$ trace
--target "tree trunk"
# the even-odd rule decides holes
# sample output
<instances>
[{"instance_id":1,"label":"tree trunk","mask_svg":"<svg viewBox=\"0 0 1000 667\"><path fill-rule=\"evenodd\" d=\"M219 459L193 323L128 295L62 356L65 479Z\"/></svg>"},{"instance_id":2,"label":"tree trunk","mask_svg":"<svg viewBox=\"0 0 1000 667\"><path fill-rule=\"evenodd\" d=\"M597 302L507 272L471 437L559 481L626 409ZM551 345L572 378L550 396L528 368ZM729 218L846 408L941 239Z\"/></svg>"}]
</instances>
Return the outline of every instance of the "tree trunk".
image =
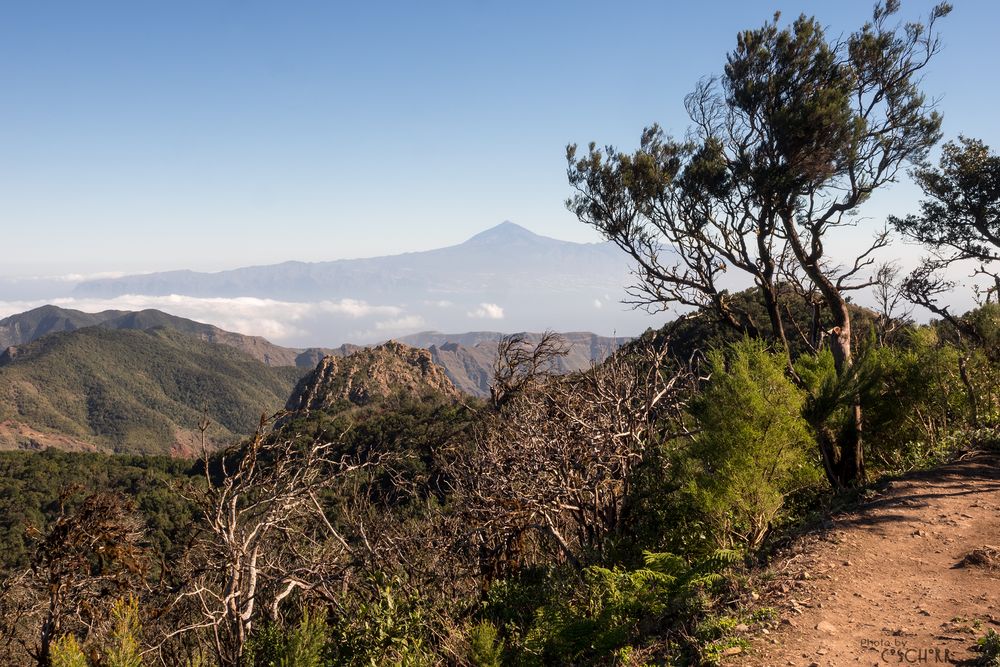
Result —
<instances>
[{"instance_id":1,"label":"tree trunk","mask_svg":"<svg viewBox=\"0 0 1000 667\"><path fill-rule=\"evenodd\" d=\"M969 376L967 367L969 355L963 351L959 356L959 367L960 377L966 390L970 406L972 424L974 428L979 428L980 424L978 406L978 399L977 394Z\"/></svg>"},{"instance_id":2,"label":"tree trunk","mask_svg":"<svg viewBox=\"0 0 1000 667\"><path fill-rule=\"evenodd\" d=\"M791 352L780 311L780 305L777 291L771 284L760 286L760 289L768 314L772 330L772 339L780 345L785 356L787 368L793 377L797 378L792 361Z\"/></svg>"},{"instance_id":3,"label":"tree trunk","mask_svg":"<svg viewBox=\"0 0 1000 667\"><path fill-rule=\"evenodd\" d=\"M819 289L833 318L834 324L830 338L830 344L838 377L845 378L853 364L851 322L848 304L838 288L823 271L818 263L822 253L816 249L812 255L806 251L796 229L793 211L789 210L782 217L783 225L793 252L808 276ZM830 457L824 452L824 461L831 457L828 473L835 488L858 487L865 479L862 434L862 413L859 396L854 396L850 408L850 422L846 424L839 439L837 456Z\"/></svg>"},{"instance_id":4,"label":"tree trunk","mask_svg":"<svg viewBox=\"0 0 1000 667\"><path fill-rule=\"evenodd\" d=\"M854 395L850 411L849 422L843 432L840 444L840 454L835 471L838 487L852 487L863 483L865 479L862 432L863 424L860 397ZM850 315L845 301L834 290L835 302L830 304L836 324L830 338L830 344L838 377L844 378L853 365Z\"/></svg>"}]
</instances>

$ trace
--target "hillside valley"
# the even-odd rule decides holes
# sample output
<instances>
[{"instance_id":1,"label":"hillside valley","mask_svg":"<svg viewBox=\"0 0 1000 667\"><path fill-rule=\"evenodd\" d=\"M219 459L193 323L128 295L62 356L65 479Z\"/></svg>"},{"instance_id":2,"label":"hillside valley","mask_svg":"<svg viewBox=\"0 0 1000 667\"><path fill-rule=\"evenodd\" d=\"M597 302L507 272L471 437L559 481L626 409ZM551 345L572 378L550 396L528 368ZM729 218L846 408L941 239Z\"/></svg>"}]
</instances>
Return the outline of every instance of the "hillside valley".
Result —
<instances>
[{"instance_id":1,"label":"hillside valley","mask_svg":"<svg viewBox=\"0 0 1000 667\"><path fill-rule=\"evenodd\" d=\"M261 414L280 410L303 371L295 366L269 366L232 347L211 343L165 327L146 330L110 329L94 326L73 331L54 333L16 348L9 348L0 359L0 448L42 449L48 446L73 450L181 455L189 456L200 451L199 421L206 415L211 422L205 436L213 447L252 431Z\"/></svg>"},{"instance_id":2,"label":"hillside valley","mask_svg":"<svg viewBox=\"0 0 1000 667\"><path fill-rule=\"evenodd\" d=\"M155 310L84 312L49 305L0 320L0 420L0 447L8 449L43 449L48 446L69 451L105 451L154 454L189 455L200 448L199 420L206 414L212 423L205 436L214 447L251 432L261 413L271 413L295 401L291 392L300 378L346 367L339 359L358 357L347 362L352 368L369 360L371 346L343 345L335 348L287 349L260 337L239 334ZM499 332L482 331L459 334L426 332L401 338L392 349L418 355L420 366L435 368L441 379L434 385L447 395L459 391L474 397L488 397ZM581 370L603 360L624 341L581 332L564 334L569 353L555 361L555 372L566 373ZM398 392L413 388L391 373L378 381ZM541 334L523 334L528 343L537 342ZM346 391L353 396L362 391L357 386Z\"/></svg>"},{"instance_id":3,"label":"hillside valley","mask_svg":"<svg viewBox=\"0 0 1000 667\"><path fill-rule=\"evenodd\" d=\"M259 336L250 336L227 331L214 326L152 309L137 311L121 311L113 310L91 313L51 305L47 305L22 313L16 314L0 320L0 350L30 343L49 333L66 332L94 326L112 330L147 330L157 328L167 328L207 342L235 348L269 366L296 366L311 368L322 355L333 353L346 353L346 350L298 349L276 345Z\"/></svg>"},{"instance_id":4,"label":"hillside valley","mask_svg":"<svg viewBox=\"0 0 1000 667\"><path fill-rule=\"evenodd\" d=\"M306 371L314 369L326 355L344 357L362 349L361 345L346 343L330 348L291 348L277 345L263 338L226 331L214 326L152 309L141 311L107 311L91 313L48 305L0 320L0 353L13 358L21 354L20 347L50 333L67 332L89 327L98 327L110 330L146 330L164 328L210 343L234 348L268 366L277 367L294 366ZM434 363L442 367L455 386L465 393L481 397L488 396L497 343L505 334L494 330L453 334L423 332L394 339L404 344L428 349ZM609 338L586 332L568 332L560 335L569 346L568 354L556 360L556 371L572 372L588 368L592 362L600 362L629 338ZM537 341L542 334L524 333L527 342Z\"/></svg>"}]
</instances>

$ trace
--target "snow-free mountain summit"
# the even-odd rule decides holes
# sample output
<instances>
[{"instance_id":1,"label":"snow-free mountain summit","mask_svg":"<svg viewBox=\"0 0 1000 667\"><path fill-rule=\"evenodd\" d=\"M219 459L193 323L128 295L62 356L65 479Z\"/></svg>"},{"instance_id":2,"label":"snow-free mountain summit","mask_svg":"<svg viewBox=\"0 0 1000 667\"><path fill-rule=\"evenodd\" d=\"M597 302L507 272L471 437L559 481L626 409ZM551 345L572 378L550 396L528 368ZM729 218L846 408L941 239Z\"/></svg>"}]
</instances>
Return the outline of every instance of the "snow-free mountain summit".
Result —
<instances>
[{"instance_id":1,"label":"snow-free mountain summit","mask_svg":"<svg viewBox=\"0 0 1000 667\"><path fill-rule=\"evenodd\" d=\"M82 282L75 289L74 297L113 299L124 295L181 296L200 298L231 298L252 297L294 302L347 304L336 313L327 315L323 321L309 323L309 330L322 332L321 341L344 340L371 342L427 329L462 331L482 328L483 321L491 321L490 330L593 330L602 334L634 335L657 322L622 305L626 287L632 280L626 255L610 243L576 243L541 236L508 221L474 235L462 244L433 250L380 257L308 263L294 261L215 272L173 271ZM329 239L331 253L336 251L336 239ZM310 239L310 243L325 244L325 239Z\"/></svg>"},{"instance_id":2,"label":"snow-free mountain summit","mask_svg":"<svg viewBox=\"0 0 1000 667\"><path fill-rule=\"evenodd\" d=\"M562 241L539 235L511 222L504 222L457 245L433 250L380 257L313 262L290 261L272 265L255 266L217 272L173 271L87 281L77 286L77 295L113 297L126 294L210 296L224 297L251 296L297 300L317 298L374 298L383 296L475 294L482 297L499 294L505 289L545 288L563 291L575 288L621 289L627 279L628 267L624 254L609 243L579 243Z\"/></svg>"}]
</instances>

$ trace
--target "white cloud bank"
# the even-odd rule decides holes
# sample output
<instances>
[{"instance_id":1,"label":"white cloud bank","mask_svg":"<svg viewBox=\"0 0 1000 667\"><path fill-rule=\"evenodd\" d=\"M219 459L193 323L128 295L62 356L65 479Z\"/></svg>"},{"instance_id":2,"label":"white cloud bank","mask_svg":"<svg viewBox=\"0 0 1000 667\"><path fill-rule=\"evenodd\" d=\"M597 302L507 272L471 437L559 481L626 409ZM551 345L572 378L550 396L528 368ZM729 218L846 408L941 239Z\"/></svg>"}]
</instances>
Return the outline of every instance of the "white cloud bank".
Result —
<instances>
[{"instance_id":1,"label":"white cloud bank","mask_svg":"<svg viewBox=\"0 0 1000 667\"><path fill-rule=\"evenodd\" d=\"M30 310L48 304L92 313L107 310L120 310L135 311L147 309L161 310L170 314L214 325L226 330L248 335L257 335L278 342L305 335L307 331L302 324L324 317L334 317L355 320L372 317L387 318L385 328L399 328L409 325L419 326L413 316L408 316L397 306L373 305L361 300L347 299L313 302L293 302L253 297L214 297L208 298L177 295L161 296L139 295L124 295L110 299L66 297L36 301L0 301L0 318Z\"/></svg>"},{"instance_id":2,"label":"white cloud bank","mask_svg":"<svg viewBox=\"0 0 1000 667\"><path fill-rule=\"evenodd\" d=\"M376 322L375 327L376 331L389 332L409 332L415 329L425 326L425 320L420 315L409 315L389 320L381 321Z\"/></svg>"},{"instance_id":3,"label":"white cloud bank","mask_svg":"<svg viewBox=\"0 0 1000 667\"><path fill-rule=\"evenodd\" d=\"M504 310L500 305L485 302L480 304L478 308L468 312L469 317L480 319L489 319L498 320L504 318Z\"/></svg>"}]
</instances>

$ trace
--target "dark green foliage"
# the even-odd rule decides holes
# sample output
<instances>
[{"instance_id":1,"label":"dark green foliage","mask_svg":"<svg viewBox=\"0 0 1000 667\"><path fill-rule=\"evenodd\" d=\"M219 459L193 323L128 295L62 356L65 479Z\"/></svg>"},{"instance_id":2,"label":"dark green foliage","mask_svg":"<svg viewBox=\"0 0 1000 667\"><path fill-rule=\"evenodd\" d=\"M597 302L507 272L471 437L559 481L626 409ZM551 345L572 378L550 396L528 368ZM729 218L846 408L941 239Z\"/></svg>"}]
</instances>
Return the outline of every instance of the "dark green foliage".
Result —
<instances>
[{"instance_id":1,"label":"dark green foliage","mask_svg":"<svg viewBox=\"0 0 1000 667\"><path fill-rule=\"evenodd\" d=\"M862 397L866 406L866 428L873 462L888 470L902 470L942 459L948 452L948 433L965 422L969 415L967 396L960 381L959 350L943 341L933 327L923 327L909 332L905 345L880 349L873 353L877 380Z\"/></svg>"},{"instance_id":2,"label":"dark green foliage","mask_svg":"<svg viewBox=\"0 0 1000 667\"><path fill-rule=\"evenodd\" d=\"M391 475L385 469L376 469L366 485L370 496L377 499L381 506L405 511L407 505L432 498L443 502L445 498L447 485L439 457L446 444L453 440L460 440L474 422L476 415L473 407L464 403L457 403L449 397L431 393L421 397L400 397L385 401L379 401L360 407L346 402L334 408L290 419L280 427L286 432L299 434L303 437L339 442L341 454L364 460L380 455L392 457ZM476 400L470 399L471 406L476 406Z\"/></svg>"},{"instance_id":3,"label":"dark green foliage","mask_svg":"<svg viewBox=\"0 0 1000 667\"><path fill-rule=\"evenodd\" d=\"M996 155L981 141L960 136L958 142L950 142L944 145L938 168L925 167L915 171L914 176L927 198L920 202L921 212L901 218L893 216L889 219L901 233L921 243L943 252L947 257L955 259L971 259L987 262L1000 261L1000 155Z\"/></svg>"},{"instance_id":4,"label":"dark green foliage","mask_svg":"<svg viewBox=\"0 0 1000 667\"><path fill-rule=\"evenodd\" d=\"M960 137L958 142L950 142L944 146L938 168L924 166L913 173L926 198L920 202L922 212L901 218L890 215L890 221L902 234L929 247L931 254L903 281L902 288L907 299L927 309L946 320L967 336L976 337L975 328L965 328L965 322L955 316L941 299L955 287L941 270L954 263L968 261L977 264L976 273L987 279L985 284L979 282L975 287L982 301L996 300L1000 295L1000 276L996 264L1000 259L1000 156L995 154L981 141Z\"/></svg>"},{"instance_id":5,"label":"dark green foliage","mask_svg":"<svg viewBox=\"0 0 1000 667\"><path fill-rule=\"evenodd\" d=\"M648 330L641 338L651 338L668 347L671 357L683 361L703 355L706 351L741 342L747 335L724 323L711 309L703 309L675 319L657 330ZM829 330L834 324L828 312L816 309L789 287L778 287L782 296L781 320L786 331L791 333L788 342L790 357L794 359L814 353L812 345L813 333ZM760 339L775 340L777 336L770 325L766 307L757 288L751 288L726 295L726 300L756 324ZM855 341L862 342L878 317L871 310L851 304L850 309Z\"/></svg>"},{"instance_id":6,"label":"dark green foliage","mask_svg":"<svg viewBox=\"0 0 1000 667\"><path fill-rule=\"evenodd\" d=\"M982 637L977 642L977 650L980 654L974 664L980 667L1000 667L1000 635L996 631L991 629Z\"/></svg>"},{"instance_id":7,"label":"dark green foliage","mask_svg":"<svg viewBox=\"0 0 1000 667\"><path fill-rule=\"evenodd\" d=\"M51 335L23 347L12 361L0 366L0 421L9 418L43 432L51 432L110 451L147 454L198 453L198 421L206 414L213 423L208 432L210 441L226 441L249 431L263 412L271 413L281 407L302 370L291 368L271 368L232 348L203 342L180 333L162 329L147 331L113 331L95 327Z\"/></svg>"},{"instance_id":8,"label":"dark green foliage","mask_svg":"<svg viewBox=\"0 0 1000 667\"><path fill-rule=\"evenodd\" d=\"M708 358L709 383L693 403L692 410L699 429L687 451L687 464L693 468L688 490L709 520L714 535L723 545L736 544L753 548L761 542L781 508L786 495L816 482L818 478L813 441L808 424L802 417L804 394L785 376L785 357L770 353L762 342L747 339L724 350L712 350Z\"/></svg>"},{"instance_id":9,"label":"dark green foliage","mask_svg":"<svg viewBox=\"0 0 1000 667\"><path fill-rule=\"evenodd\" d=\"M6 570L25 566L29 555L24 533L30 525L44 532L48 523L58 512L58 498L67 489L78 488L81 496L99 490L118 492L134 501L139 512L146 520L146 536L156 554L167 556L187 538L195 517L194 508L177 494L176 485L180 482L200 482L200 477L189 461L156 457L126 456L68 453L50 449L40 453L20 452L0 452L0 548L0 568Z\"/></svg>"},{"instance_id":10,"label":"dark green foliage","mask_svg":"<svg viewBox=\"0 0 1000 667\"><path fill-rule=\"evenodd\" d=\"M875 460L887 472L903 470L939 461L960 447L966 446L977 430L994 428L1000 423L1000 353L1000 305L988 304L960 317L963 330L973 332L975 336L965 336L948 321L910 329L897 345L873 350L870 356L874 382L867 387L862 396L867 409L866 428Z\"/></svg>"},{"instance_id":11,"label":"dark green foliage","mask_svg":"<svg viewBox=\"0 0 1000 667\"><path fill-rule=\"evenodd\" d=\"M583 583L566 596L551 595L537 610L516 651L518 664L591 664L608 661L617 652L642 643L666 628L693 628L711 605L712 596L725 582L724 572L741 560L739 553L732 551L719 551L692 563L674 554L645 552L643 566L634 570L617 567L589 567L583 571Z\"/></svg>"},{"instance_id":12,"label":"dark green foliage","mask_svg":"<svg viewBox=\"0 0 1000 667\"><path fill-rule=\"evenodd\" d=\"M391 664L412 666L433 664L432 624L423 599L413 592L407 592L401 581L376 574L372 581L371 596L363 600L344 599L344 608L351 611L331 619L330 633L332 660L335 664L352 665L370 665Z\"/></svg>"}]
</instances>

